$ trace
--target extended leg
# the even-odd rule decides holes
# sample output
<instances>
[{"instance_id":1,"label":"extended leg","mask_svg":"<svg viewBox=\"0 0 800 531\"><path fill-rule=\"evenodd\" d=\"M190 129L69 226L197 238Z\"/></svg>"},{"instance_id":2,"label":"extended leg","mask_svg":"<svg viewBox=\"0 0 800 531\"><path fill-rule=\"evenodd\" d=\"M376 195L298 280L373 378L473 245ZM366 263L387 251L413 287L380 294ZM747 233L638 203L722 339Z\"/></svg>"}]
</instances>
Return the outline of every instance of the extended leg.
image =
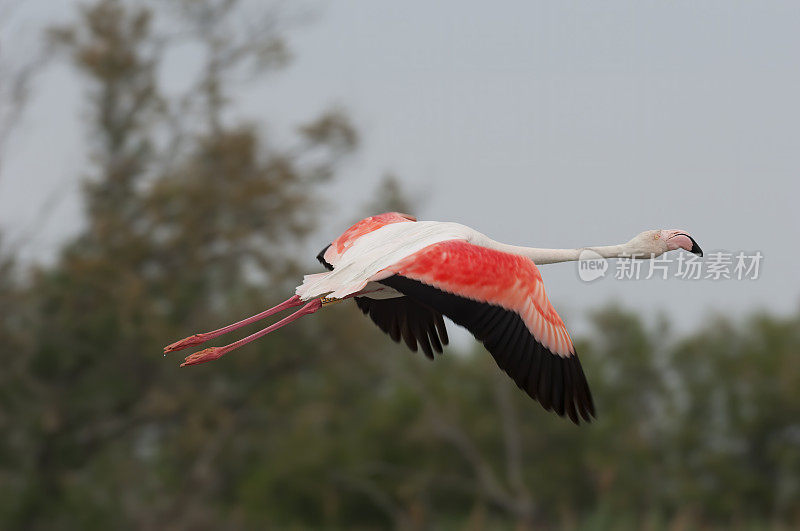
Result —
<instances>
[{"instance_id":1,"label":"extended leg","mask_svg":"<svg viewBox=\"0 0 800 531\"><path fill-rule=\"evenodd\" d=\"M164 353L176 351L195 346L247 325L263 319L286 309L299 306L304 302L296 295L274 307L235 323L219 329L209 332L196 334L171 344L164 348Z\"/></svg>"},{"instance_id":2,"label":"extended leg","mask_svg":"<svg viewBox=\"0 0 800 531\"><path fill-rule=\"evenodd\" d=\"M230 352L242 346L274 331L306 315L312 314L322 307L322 301L319 299L315 299L306 304L301 309L272 325L262 330L228 345L221 347L211 347L195 353L187 357L181 367L190 365L194 365L217 359Z\"/></svg>"}]
</instances>

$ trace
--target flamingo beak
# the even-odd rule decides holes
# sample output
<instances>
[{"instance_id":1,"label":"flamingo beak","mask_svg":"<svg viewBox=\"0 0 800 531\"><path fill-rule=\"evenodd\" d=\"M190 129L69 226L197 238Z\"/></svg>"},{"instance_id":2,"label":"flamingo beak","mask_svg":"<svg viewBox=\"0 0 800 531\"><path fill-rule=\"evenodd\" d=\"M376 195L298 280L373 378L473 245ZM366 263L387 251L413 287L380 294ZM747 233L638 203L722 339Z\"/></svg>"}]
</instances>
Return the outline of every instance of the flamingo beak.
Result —
<instances>
[{"instance_id":1,"label":"flamingo beak","mask_svg":"<svg viewBox=\"0 0 800 531\"><path fill-rule=\"evenodd\" d=\"M692 243L692 248L691 246L690 252L697 255L701 257L703 256L703 252L702 250L695 240L690 236L689 235L689 239L690 239Z\"/></svg>"},{"instance_id":2,"label":"flamingo beak","mask_svg":"<svg viewBox=\"0 0 800 531\"><path fill-rule=\"evenodd\" d=\"M684 232L676 231L667 238L668 250L683 249L699 256L703 257L703 251L694 239L688 234Z\"/></svg>"}]
</instances>

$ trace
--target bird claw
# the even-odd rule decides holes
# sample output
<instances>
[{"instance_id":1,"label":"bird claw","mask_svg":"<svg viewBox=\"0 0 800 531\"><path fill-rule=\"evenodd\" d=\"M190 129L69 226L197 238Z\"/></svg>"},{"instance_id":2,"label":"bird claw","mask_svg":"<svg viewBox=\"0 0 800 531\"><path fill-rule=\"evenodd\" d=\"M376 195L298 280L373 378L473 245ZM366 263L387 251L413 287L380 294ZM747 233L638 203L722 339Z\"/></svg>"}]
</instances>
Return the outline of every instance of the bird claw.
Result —
<instances>
[{"instance_id":1,"label":"bird claw","mask_svg":"<svg viewBox=\"0 0 800 531\"><path fill-rule=\"evenodd\" d=\"M164 347L164 353L172 352L181 350L201 344L206 341L206 334L200 333L188 337Z\"/></svg>"},{"instance_id":2,"label":"bird claw","mask_svg":"<svg viewBox=\"0 0 800 531\"><path fill-rule=\"evenodd\" d=\"M186 357L184 362L180 365L181 367L200 364L218 359L228 352L224 347L210 347L192 354Z\"/></svg>"}]
</instances>

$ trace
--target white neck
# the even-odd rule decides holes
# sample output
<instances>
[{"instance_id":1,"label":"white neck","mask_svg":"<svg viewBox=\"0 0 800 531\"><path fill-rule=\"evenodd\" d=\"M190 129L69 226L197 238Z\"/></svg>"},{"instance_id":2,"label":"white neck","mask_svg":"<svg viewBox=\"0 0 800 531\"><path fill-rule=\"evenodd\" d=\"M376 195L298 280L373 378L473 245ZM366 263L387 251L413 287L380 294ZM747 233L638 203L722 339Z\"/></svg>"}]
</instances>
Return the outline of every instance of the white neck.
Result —
<instances>
[{"instance_id":1,"label":"white neck","mask_svg":"<svg viewBox=\"0 0 800 531\"><path fill-rule=\"evenodd\" d=\"M509 245L492 240L481 234L475 243L482 246L509 253L529 257L536 265L575 261L579 260L581 252L588 249L597 253L604 258L611 258L630 257L637 254L636 250L632 249L631 242L616 245L589 247L570 249L548 249Z\"/></svg>"}]
</instances>

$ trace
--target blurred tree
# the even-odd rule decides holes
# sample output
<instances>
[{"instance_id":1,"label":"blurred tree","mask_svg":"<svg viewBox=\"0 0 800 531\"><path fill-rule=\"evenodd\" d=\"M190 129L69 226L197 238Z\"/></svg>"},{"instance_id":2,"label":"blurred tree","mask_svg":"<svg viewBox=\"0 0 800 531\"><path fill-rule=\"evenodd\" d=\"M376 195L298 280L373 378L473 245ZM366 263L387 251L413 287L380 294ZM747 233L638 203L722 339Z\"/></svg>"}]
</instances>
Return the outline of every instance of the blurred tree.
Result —
<instances>
[{"instance_id":1,"label":"blurred tree","mask_svg":"<svg viewBox=\"0 0 800 531\"><path fill-rule=\"evenodd\" d=\"M783 320L757 314L743 324L730 323L720 318L678 346L672 355L676 386L672 407L674 412L672 438L667 446L669 461L679 487L671 492L669 503L708 521L756 521L767 518L776 522L797 519L800 514L800 380L800 315ZM687 504L686 499L699 501ZM724 491L726 496L715 496Z\"/></svg>"},{"instance_id":2,"label":"blurred tree","mask_svg":"<svg viewBox=\"0 0 800 531\"><path fill-rule=\"evenodd\" d=\"M41 310L36 327L35 354L29 362L31 381L26 415L43 421L28 432L31 462L19 464L29 481L21 486L23 501L13 508L11 521L20 526L110 525L121 518L142 527L174 520L187 528L207 521L208 505L200 487L216 491L223 486L203 477L211 446L219 445L220 423L227 423L219 401L245 400L264 372L228 393L234 382L226 374L205 372L202 386L221 386L205 406L192 398L198 381L182 390L175 380L175 366L154 355L165 341L189 327L211 323L216 310L243 310L245 298L267 278L280 280L288 263L280 246L297 240L313 228L313 185L331 176L339 160L356 146L356 135L341 112L331 112L302 127L298 146L285 152L265 144L253 126L225 121L229 72L252 58L254 73L263 73L281 64L282 38L273 26L234 40L218 39L207 24L223 24L238 11L238 1L178 2L189 37L206 48L208 60L200 73L202 90L180 98L180 104L194 106L193 99L201 100L208 120L195 125L188 117L180 128L164 121L181 119L174 102L158 91L157 71L167 42L153 31L155 11L111 0L103 0L82 8L78 23L52 30L50 35L90 83L88 112L94 170L84 180L87 228L65 248L56 266L39 270L34 289ZM153 450L176 430L187 435L188 450L197 460L182 483L188 496L152 503L173 478L159 478L143 464L167 457ZM184 145L168 165L158 151ZM180 429L195 422L199 431ZM167 451L188 451L166 445ZM187 463L175 463L185 472Z\"/></svg>"},{"instance_id":3,"label":"blurred tree","mask_svg":"<svg viewBox=\"0 0 800 531\"><path fill-rule=\"evenodd\" d=\"M30 96L30 88L36 73L42 68L45 57L39 50L30 50L27 56L20 54L10 56L8 43L12 39L18 39L22 36L19 31L15 31L11 23L14 19L14 13L23 3L18 0L0 0L0 34L4 37L4 41L0 47L0 170L2 170L4 160L5 148L16 125L21 118Z\"/></svg>"},{"instance_id":4,"label":"blurred tree","mask_svg":"<svg viewBox=\"0 0 800 531\"><path fill-rule=\"evenodd\" d=\"M27 403L27 392L31 383L27 368L33 348L33 339L27 331L32 323L32 309L26 287L10 250L6 248L4 241L0 237L0 342L3 354L3 369L0 373L0 430L4 435L0 444L0 516L10 514L22 501L19 486L25 485L28 480L20 463L27 460L30 441L27 435L32 423L36 422Z\"/></svg>"},{"instance_id":5,"label":"blurred tree","mask_svg":"<svg viewBox=\"0 0 800 531\"><path fill-rule=\"evenodd\" d=\"M158 357L162 345L193 331L211 328L287 295L300 272L294 258L317 221L317 186L335 175L344 157L357 147L358 137L342 111L330 111L299 127L293 145L279 147L234 113L238 81L278 69L289 61L282 23L273 10L232 0L176 0L153 4L100 0L83 7L75 24L51 31L51 38L89 84L86 107L93 157L84 177L86 226L50 266L20 270L7 246L0 248L0 339L3 367L0 378L0 527L4 529L321 529L521 529L794 528L800 525L800 313L784 318L759 314L741 323L719 318L677 343L665 342L667 322L645 323L637 314L612 306L594 312L591 341L576 339L600 414L595 424L577 427L542 410L503 376L480 346L464 354L452 347L433 363L392 343L350 304L335 306L213 364L180 371L177 355ZM164 93L160 73L171 46L188 44L202 54L202 64L185 94ZM385 210L415 211L396 178L388 176L358 216Z\"/></svg>"}]
</instances>

